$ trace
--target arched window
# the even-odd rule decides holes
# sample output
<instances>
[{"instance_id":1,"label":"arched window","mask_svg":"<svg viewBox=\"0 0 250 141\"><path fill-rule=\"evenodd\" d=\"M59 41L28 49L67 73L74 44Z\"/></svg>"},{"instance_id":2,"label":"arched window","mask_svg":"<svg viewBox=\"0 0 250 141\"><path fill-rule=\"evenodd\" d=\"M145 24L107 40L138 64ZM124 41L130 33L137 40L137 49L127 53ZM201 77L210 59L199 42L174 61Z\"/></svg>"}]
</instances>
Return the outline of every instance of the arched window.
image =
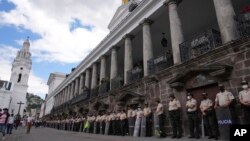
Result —
<instances>
[{"instance_id":1,"label":"arched window","mask_svg":"<svg viewBox=\"0 0 250 141\"><path fill-rule=\"evenodd\" d=\"M18 77L17 83L18 81L18 83L21 82L22 74L19 74Z\"/></svg>"}]
</instances>

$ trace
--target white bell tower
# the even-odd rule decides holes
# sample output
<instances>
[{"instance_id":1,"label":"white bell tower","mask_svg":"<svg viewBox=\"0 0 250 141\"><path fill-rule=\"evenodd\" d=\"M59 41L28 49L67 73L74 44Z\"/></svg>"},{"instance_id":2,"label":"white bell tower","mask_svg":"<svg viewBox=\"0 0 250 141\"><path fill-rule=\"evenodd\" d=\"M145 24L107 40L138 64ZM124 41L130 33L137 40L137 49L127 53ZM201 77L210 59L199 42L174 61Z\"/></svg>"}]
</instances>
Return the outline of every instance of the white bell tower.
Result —
<instances>
[{"instance_id":1,"label":"white bell tower","mask_svg":"<svg viewBox=\"0 0 250 141\"><path fill-rule=\"evenodd\" d=\"M31 54L29 50L30 46L29 37L24 42L21 50L19 50L13 63L12 66L10 82L12 82L13 86L13 92L11 98L11 102L9 112L12 112L13 110L14 115L18 114L19 108L20 106L20 114L22 117L23 113L23 112L27 105L26 104L26 97L28 86L28 81L32 65ZM21 106L17 103L23 103Z\"/></svg>"}]
</instances>

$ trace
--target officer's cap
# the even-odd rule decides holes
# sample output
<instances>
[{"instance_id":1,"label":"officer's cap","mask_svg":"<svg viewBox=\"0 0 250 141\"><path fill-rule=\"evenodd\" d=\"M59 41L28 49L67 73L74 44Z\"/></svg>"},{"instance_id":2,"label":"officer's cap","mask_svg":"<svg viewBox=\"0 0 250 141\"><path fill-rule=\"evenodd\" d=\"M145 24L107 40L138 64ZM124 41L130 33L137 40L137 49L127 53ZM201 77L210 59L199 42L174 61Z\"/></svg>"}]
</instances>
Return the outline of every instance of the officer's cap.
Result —
<instances>
[{"instance_id":1,"label":"officer's cap","mask_svg":"<svg viewBox=\"0 0 250 141\"><path fill-rule=\"evenodd\" d=\"M248 85L248 81L243 80L241 83L241 85Z\"/></svg>"},{"instance_id":2,"label":"officer's cap","mask_svg":"<svg viewBox=\"0 0 250 141\"><path fill-rule=\"evenodd\" d=\"M202 95L207 95L207 93L203 92Z\"/></svg>"},{"instance_id":3,"label":"officer's cap","mask_svg":"<svg viewBox=\"0 0 250 141\"><path fill-rule=\"evenodd\" d=\"M217 85L220 87L224 87L225 86L221 83Z\"/></svg>"}]
</instances>

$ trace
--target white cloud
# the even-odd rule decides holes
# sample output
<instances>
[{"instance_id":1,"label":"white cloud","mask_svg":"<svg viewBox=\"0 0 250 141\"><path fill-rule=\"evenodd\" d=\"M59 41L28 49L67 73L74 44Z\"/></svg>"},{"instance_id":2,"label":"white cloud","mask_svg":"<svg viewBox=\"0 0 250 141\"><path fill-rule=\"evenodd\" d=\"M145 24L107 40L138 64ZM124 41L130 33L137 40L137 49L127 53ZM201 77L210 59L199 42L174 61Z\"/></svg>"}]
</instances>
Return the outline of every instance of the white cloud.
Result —
<instances>
[{"instance_id":1,"label":"white cloud","mask_svg":"<svg viewBox=\"0 0 250 141\"><path fill-rule=\"evenodd\" d=\"M11 71L12 63L15 57L18 50L19 49L13 48L15 47L0 45L0 67L0 79L3 80L7 80L9 81L11 73ZM46 81L43 79L35 75L34 72L31 71L31 73L29 79L28 85L29 85L28 91L29 93L33 93L40 96L42 98L44 98L46 93L47 93L48 87L47 89Z\"/></svg>"},{"instance_id":2,"label":"white cloud","mask_svg":"<svg viewBox=\"0 0 250 141\"><path fill-rule=\"evenodd\" d=\"M43 61L48 62L71 63L75 63L79 62L107 35L108 31L107 26L119 5L121 4L121 0L8 0L16 5L15 9L8 12L0 11L0 26L7 26L11 25L16 27L20 32L23 28L39 35L42 38L31 41L31 49L32 55L35 59L36 62ZM6 55L0 57L0 65L1 67L0 72L2 79L9 80L12 60L15 56L17 50L12 47L6 47L4 48L0 48L0 53L4 51ZM41 96L47 92L47 87L45 84L46 81L36 76L35 72L31 72L31 75L29 79L29 89L28 91ZM71 24L76 18L84 26L90 26L94 28L90 30L80 27L76 28L72 31L70 31Z\"/></svg>"},{"instance_id":3,"label":"white cloud","mask_svg":"<svg viewBox=\"0 0 250 141\"><path fill-rule=\"evenodd\" d=\"M106 1L98 0L40 0L9 0L16 5L15 9L8 12L0 12L0 24L14 25L18 27L22 27L31 31L41 36L41 39L35 40L33 41L31 49L32 55L37 59L34 61L47 61L67 63L76 63L80 61L107 35L108 31L107 26L117 8L122 2L118 0L104 0ZM89 25L95 27L91 30L79 27L71 32L70 29L72 22L76 19L78 19L82 25Z\"/></svg>"}]
</instances>

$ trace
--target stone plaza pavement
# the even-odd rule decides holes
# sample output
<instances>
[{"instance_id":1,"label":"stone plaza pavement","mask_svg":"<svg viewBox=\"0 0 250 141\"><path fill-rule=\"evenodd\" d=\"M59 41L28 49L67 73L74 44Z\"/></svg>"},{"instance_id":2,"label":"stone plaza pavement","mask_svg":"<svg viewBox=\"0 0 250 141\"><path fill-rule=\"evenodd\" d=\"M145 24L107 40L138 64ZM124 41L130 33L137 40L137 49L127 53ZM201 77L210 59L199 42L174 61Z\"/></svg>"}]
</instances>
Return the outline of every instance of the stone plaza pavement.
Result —
<instances>
[{"instance_id":1,"label":"stone plaza pavement","mask_svg":"<svg viewBox=\"0 0 250 141\"><path fill-rule=\"evenodd\" d=\"M180 139L171 139L170 137L164 138L159 138L153 137L149 138L133 137L124 136L126 137L116 136L107 136L101 135L89 134L73 132L60 131L58 130L47 128L42 128L44 127L39 128L35 128L33 127L30 134L26 134L24 128L21 128L17 130L14 130L12 135L7 135L5 141L178 141L182 140L189 141L199 141L195 139L189 139L185 137L184 137ZM206 138L202 139L198 139L201 141L214 141L213 139L211 140L210 140ZM1 137L0 140L1 141Z\"/></svg>"}]
</instances>

